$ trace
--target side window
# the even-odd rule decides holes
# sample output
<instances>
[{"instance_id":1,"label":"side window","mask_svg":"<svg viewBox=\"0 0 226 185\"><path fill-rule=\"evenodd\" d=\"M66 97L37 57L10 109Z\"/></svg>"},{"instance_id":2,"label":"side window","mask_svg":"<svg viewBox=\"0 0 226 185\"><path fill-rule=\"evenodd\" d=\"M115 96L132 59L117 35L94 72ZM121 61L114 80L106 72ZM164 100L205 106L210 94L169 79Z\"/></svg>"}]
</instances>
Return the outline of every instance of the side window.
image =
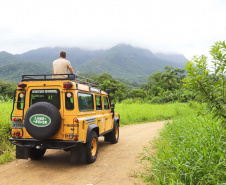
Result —
<instances>
[{"instance_id":1,"label":"side window","mask_svg":"<svg viewBox=\"0 0 226 185\"><path fill-rule=\"evenodd\" d=\"M101 96L97 95L95 96L96 106L96 110L102 110L102 105Z\"/></svg>"},{"instance_id":2,"label":"side window","mask_svg":"<svg viewBox=\"0 0 226 185\"><path fill-rule=\"evenodd\" d=\"M25 95L24 93L20 93L18 94L17 105L17 109L19 110L23 110L24 109L24 105Z\"/></svg>"},{"instance_id":3,"label":"side window","mask_svg":"<svg viewBox=\"0 0 226 185\"><path fill-rule=\"evenodd\" d=\"M82 111L90 111L94 110L93 96L92 94L84 93L80 93L79 91L78 96L78 100L79 110Z\"/></svg>"},{"instance_id":4,"label":"side window","mask_svg":"<svg viewBox=\"0 0 226 185\"><path fill-rule=\"evenodd\" d=\"M108 99L105 95L104 98L104 108L105 110L109 110L109 106Z\"/></svg>"},{"instance_id":5,"label":"side window","mask_svg":"<svg viewBox=\"0 0 226 185\"><path fill-rule=\"evenodd\" d=\"M72 92L68 92L66 93L65 94L65 106L67 110L73 110L74 108L74 102L73 93Z\"/></svg>"}]
</instances>

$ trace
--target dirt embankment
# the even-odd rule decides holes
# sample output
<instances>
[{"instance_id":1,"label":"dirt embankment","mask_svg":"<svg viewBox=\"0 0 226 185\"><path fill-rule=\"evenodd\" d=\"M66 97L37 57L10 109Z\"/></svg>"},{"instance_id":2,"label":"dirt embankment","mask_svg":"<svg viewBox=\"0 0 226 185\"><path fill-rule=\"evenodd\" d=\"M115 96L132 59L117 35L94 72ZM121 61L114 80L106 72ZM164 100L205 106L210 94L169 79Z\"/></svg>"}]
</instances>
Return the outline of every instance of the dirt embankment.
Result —
<instances>
[{"instance_id":1,"label":"dirt embankment","mask_svg":"<svg viewBox=\"0 0 226 185\"><path fill-rule=\"evenodd\" d=\"M112 144L103 141L103 137L99 137L99 151L97 161L89 165L81 164L76 164L70 163L69 159L70 153L62 150L47 150L47 151L43 159L38 161L26 160L17 160L10 163L0 166L0 184L3 185L13 184L20 185L40 184L51 185L85 185L89 184L98 185L132 185L136 183L138 179L132 177L133 173L132 171L139 169L140 165L137 158L136 159L138 153L142 152L142 146L147 144L151 140L158 134L158 130L162 128L164 124L164 121L154 122L120 127L120 138L118 144Z\"/></svg>"}]
</instances>

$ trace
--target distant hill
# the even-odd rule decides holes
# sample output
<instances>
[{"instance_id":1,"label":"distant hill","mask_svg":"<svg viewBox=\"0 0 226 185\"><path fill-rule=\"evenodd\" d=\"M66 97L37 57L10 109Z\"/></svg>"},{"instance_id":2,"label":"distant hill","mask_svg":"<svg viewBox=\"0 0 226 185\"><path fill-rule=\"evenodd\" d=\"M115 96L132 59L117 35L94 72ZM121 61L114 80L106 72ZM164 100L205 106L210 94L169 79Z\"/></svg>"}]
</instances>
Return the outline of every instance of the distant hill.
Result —
<instances>
[{"instance_id":1,"label":"distant hill","mask_svg":"<svg viewBox=\"0 0 226 185\"><path fill-rule=\"evenodd\" d=\"M95 58L89 60L84 63L78 67L79 72L87 72L91 70L96 73L100 74L104 72L107 72L113 75L113 77L125 79L136 82L145 82L150 75L158 71L163 71L166 65L183 68L187 60L184 56L180 63L178 61L174 62L174 60L164 60L160 57L155 55L151 51L139 48L135 48L129 45L118 45L106 51L101 55ZM174 57L177 58L177 56Z\"/></svg>"},{"instance_id":2,"label":"distant hill","mask_svg":"<svg viewBox=\"0 0 226 185\"><path fill-rule=\"evenodd\" d=\"M102 50L87 50L74 47L70 48L60 48L62 47L51 48L45 47L47 48L41 48L34 50L29 51L25 53L18 55L17 56L24 61L33 61L50 64L52 65L52 62L59 57L59 53L63 50L67 52L67 60L69 60L73 66L77 66L81 65L86 61L90 59L94 58L100 55L106 51Z\"/></svg>"},{"instance_id":3,"label":"distant hill","mask_svg":"<svg viewBox=\"0 0 226 185\"><path fill-rule=\"evenodd\" d=\"M74 70L77 73L93 72L99 74L106 72L112 74L113 78L123 79L135 82L145 82L150 75L158 71L163 71L165 66L167 65L175 67L183 68L187 59L181 54L165 54L161 53L153 54L150 50L134 47L130 45L121 44L111 48L107 50L88 50L77 48L62 48L58 47L54 48L41 48L34 50L32 50L22 54L13 55L9 53L5 52L0 52L0 79L15 81L20 81L22 74L41 74L46 73L50 74L51 70L52 62L59 57L59 52L64 49L67 53L67 58L71 63Z\"/></svg>"},{"instance_id":4,"label":"distant hill","mask_svg":"<svg viewBox=\"0 0 226 185\"><path fill-rule=\"evenodd\" d=\"M172 62L179 64L185 63L189 60L186 58L181 54L168 54L160 53L156 53L155 56L162 60Z\"/></svg>"},{"instance_id":5,"label":"distant hill","mask_svg":"<svg viewBox=\"0 0 226 185\"><path fill-rule=\"evenodd\" d=\"M4 52L0 52L0 67L2 67L2 66L18 62L22 62L24 60L22 59L21 59L18 57L9 53L2 51Z\"/></svg>"},{"instance_id":6,"label":"distant hill","mask_svg":"<svg viewBox=\"0 0 226 185\"><path fill-rule=\"evenodd\" d=\"M47 74L51 73L49 72L51 68L49 66L49 68L44 65L40 63L30 62L17 62L19 63L14 63L7 65L4 66L0 68L0 79L6 80L9 81L17 82L21 81L21 76L24 74Z\"/></svg>"}]
</instances>

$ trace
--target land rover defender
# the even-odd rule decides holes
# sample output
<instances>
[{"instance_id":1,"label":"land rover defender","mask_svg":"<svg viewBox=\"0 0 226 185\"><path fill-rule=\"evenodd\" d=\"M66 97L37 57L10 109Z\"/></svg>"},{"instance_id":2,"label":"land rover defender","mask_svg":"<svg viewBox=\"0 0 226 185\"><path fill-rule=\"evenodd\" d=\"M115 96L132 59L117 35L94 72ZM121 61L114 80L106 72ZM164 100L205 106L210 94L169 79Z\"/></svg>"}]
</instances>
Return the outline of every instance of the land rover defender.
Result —
<instances>
[{"instance_id":1,"label":"land rover defender","mask_svg":"<svg viewBox=\"0 0 226 185\"><path fill-rule=\"evenodd\" d=\"M98 136L104 136L104 141L108 141L112 143L117 143L119 139L119 114L114 112L114 104L111 104L108 93L100 90L97 82L74 74L67 74L65 78L57 78L56 74L54 79L52 74L46 74L44 75L23 75L21 84L20 82L15 92L12 114L11 112L12 128L12 136L10 140L12 144L16 145L16 158L21 159L28 159L37 160L42 158L47 149L62 149L66 151L70 151L70 161L78 163L92 163L96 160L98 153Z\"/></svg>"}]
</instances>

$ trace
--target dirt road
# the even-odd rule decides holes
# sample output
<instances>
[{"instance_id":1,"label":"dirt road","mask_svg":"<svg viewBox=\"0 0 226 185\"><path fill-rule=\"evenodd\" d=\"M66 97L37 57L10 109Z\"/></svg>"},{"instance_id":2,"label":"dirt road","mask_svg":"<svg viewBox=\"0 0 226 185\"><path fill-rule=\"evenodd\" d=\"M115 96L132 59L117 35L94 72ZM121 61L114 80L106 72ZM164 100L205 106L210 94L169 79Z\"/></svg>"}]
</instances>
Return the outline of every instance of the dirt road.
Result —
<instances>
[{"instance_id":1,"label":"dirt road","mask_svg":"<svg viewBox=\"0 0 226 185\"><path fill-rule=\"evenodd\" d=\"M162 128L164 124L164 120L160 122L154 122L120 127L120 138L118 144L112 144L103 141L103 137L99 137L99 151L97 161L89 165L81 164L74 164L69 162L70 153L62 150L47 150L47 151L43 159L38 161L26 160L17 160L10 163L0 166L0 184L3 185L13 184L20 185L40 184L51 185L85 185L89 184L98 185L132 185L136 183L137 179L131 176L133 174L132 170L136 170L140 168L139 160L136 158L138 153L142 152L142 146L147 144L151 140L158 134L158 130Z\"/></svg>"}]
</instances>

